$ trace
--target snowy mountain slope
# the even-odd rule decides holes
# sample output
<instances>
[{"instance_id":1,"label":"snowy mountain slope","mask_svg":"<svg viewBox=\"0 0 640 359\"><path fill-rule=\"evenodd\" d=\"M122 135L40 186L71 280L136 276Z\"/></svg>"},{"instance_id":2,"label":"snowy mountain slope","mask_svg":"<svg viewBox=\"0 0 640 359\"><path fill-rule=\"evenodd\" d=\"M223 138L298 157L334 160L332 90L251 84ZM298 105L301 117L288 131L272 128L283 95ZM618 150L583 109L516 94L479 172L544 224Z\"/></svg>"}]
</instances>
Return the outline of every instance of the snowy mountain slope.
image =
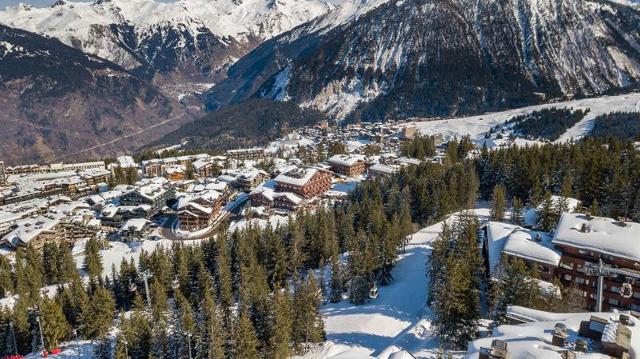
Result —
<instances>
[{"instance_id":1,"label":"snowy mountain slope","mask_svg":"<svg viewBox=\"0 0 640 359\"><path fill-rule=\"evenodd\" d=\"M24 5L9 7L0 12L0 23L58 39L68 45L112 61L130 70L137 69L146 74L164 73L177 69L188 77L211 77L212 73L241 56L260 42L279 34L329 11L334 7L333 0L182 0L166 3L153 0L112 0L89 2L66 2L62 0L50 7L37 8Z\"/></svg>"},{"instance_id":2,"label":"snowy mountain slope","mask_svg":"<svg viewBox=\"0 0 640 359\"><path fill-rule=\"evenodd\" d=\"M257 95L277 98L281 94L301 105L321 109L337 119L348 117L355 119L374 120L398 117L477 113L543 102L552 98L596 95L610 90L636 86L640 77L640 33L638 29L640 14L636 7L602 0L476 1L470 6L467 0L395 0L380 3L362 14L339 16L337 10L269 41L247 55L228 70L228 79L214 87L208 97L213 108ZM323 19L336 16L338 26L323 26Z\"/></svg>"},{"instance_id":3,"label":"snowy mountain slope","mask_svg":"<svg viewBox=\"0 0 640 359\"><path fill-rule=\"evenodd\" d=\"M406 126L416 126L420 133L428 135L442 134L447 138L460 137L468 135L480 146L485 142L489 148L509 143L509 139L499 140L491 139L487 140L484 135L494 126L502 124L513 117L546 108L554 107L559 108L590 109L589 113L579 122L562 135L556 142L564 142L583 137L588 134L592 127L593 119L599 115L616 111L640 111L640 93L634 92L629 94L614 96L607 96L546 104L526 107L500 112L479 115L467 117L423 121L417 119ZM523 139L516 139L517 144L534 143Z\"/></svg>"},{"instance_id":4,"label":"snowy mountain slope","mask_svg":"<svg viewBox=\"0 0 640 359\"><path fill-rule=\"evenodd\" d=\"M345 301L339 303L323 305L322 311L328 340L319 348L303 356L304 359L335 358L368 358L375 357L385 359L402 348L419 357L435 357L438 347L437 341L429 332L430 315L426 303L428 287L427 264L431 249L431 243L440 235L443 221L418 231L412 235L405 253L401 253L392 272L394 280L389 286L379 287L379 297L361 306L354 306ZM489 210L485 208L474 209L475 214L484 219L488 218Z\"/></svg>"}]
</instances>

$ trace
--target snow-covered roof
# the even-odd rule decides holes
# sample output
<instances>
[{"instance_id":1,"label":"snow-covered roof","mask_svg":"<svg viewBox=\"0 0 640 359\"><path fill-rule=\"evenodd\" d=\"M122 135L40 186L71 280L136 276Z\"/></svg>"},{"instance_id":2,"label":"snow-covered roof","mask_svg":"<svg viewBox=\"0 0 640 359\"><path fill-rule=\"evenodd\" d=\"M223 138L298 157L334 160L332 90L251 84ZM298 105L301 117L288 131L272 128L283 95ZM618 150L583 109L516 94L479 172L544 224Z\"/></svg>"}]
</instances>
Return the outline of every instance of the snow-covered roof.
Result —
<instances>
[{"instance_id":1,"label":"snow-covered roof","mask_svg":"<svg viewBox=\"0 0 640 359\"><path fill-rule=\"evenodd\" d=\"M304 199L291 192L280 192L278 193L274 193L273 197L276 199L284 197L285 198L296 205L298 205L304 201Z\"/></svg>"},{"instance_id":2,"label":"snow-covered roof","mask_svg":"<svg viewBox=\"0 0 640 359\"><path fill-rule=\"evenodd\" d=\"M276 182L298 186L303 186L319 171L310 167L306 169L295 169L279 175L275 178Z\"/></svg>"},{"instance_id":3,"label":"snow-covered roof","mask_svg":"<svg viewBox=\"0 0 640 359\"><path fill-rule=\"evenodd\" d=\"M132 218L134 219L130 219L121 227L120 232L127 231L135 231L139 232L143 230L147 225L151 223L151 222L144 218Z\"/></svg>"},{"instance_id":4,"label":"snow-covered roof","mask_svg":"<svg viewBox=\"0 0 640 359\"><path fill-rule=\"evenodd\" d=\"M552 345L552 337L556 323L566 324L568 335L567 341L575 343L580 326L581 321L589 321L592 315L608 320L611 325L619 320L619 313L551 313L527 308L512 306L507 309L508 315L524 319L530 322L518 325L501 325L494 329L491 337L476 340L469 343L466 358L478 358L481 348L490 348L493 340L498 339L506 341L509 354L512 359L547 358L563 358L561 347ZM632 333L631 347L629 352L631 359L638 359L640 355L640 332L640 319L629 316L634 325L628 327ZM603 358L609 358L602 354L590 352L584 354L577 353L578 357ZM613 324L610 329L614 328Z\"/></svg>"},{"instance_id":5,"label":"snow-covered roof","mask_svg":"<svg viewBox=\"0 0 640 359\"><path fill-rule=\"evenodd\" d=\"M555 233L553 240L554 244L564 245L593 251L617 257L624 258L640 262L640 224L633 222L626 222L624 226L619 223L614 219L601 217L587 217L587 215L575 213L563 213Z\"/></svg>"},{"instance_id":6,"label":"snow-covered roof","mask_svg":"<svg viewBox=\"0 0 640 359\"><path fill-rule=\"evenodd\" d=\"M500 262L503 249L510 233L519 228L519 226L500 222L489 222L487 225L487 249L490 274L494 274Z\"/></svg>"},{"instance_id":7,"label":"snow-covered roof","mask_svg":"<svg viewBox=\"0 0 640 359\"><path fill-rule=\"evenodd\" d=\"M369 168L370 171L379 172L388 174L392 174L396 172L397 172L398 168L378 163L375 164Z\"/></svg>"},{"instance_id":8,"label":"snow-covered roof","mask_svg":"<svg viewBox=\"0 0 640 359\"><path fill-rule=\"evenodd\" d=\"M333 165L346 166L352 166L356 164L357 162L362 161L364 160L363 156L359 155L353 155L337 154L339 155L335 155L328 159L328 162Z\"/></svg>"},{"instance_id":9,"label":"snow-covered roof","mask_svg":"<svg viewBox=\"0 0 640 359\"><path fill-rule=\"evenodd\" d=\"M510 255L551 265L557 267L560 261L561 253L555 249L551 241L552 238L544 233L531 231L524 229L517 229L509 234L503 249L503 252Z\"/></svg>"},{"instance_id":10,"label":"snow-covered roof","mask_svg":"<svg viewBox=\"0 0 640 359\"><path fill-rule=\"evenodd\" d=\"M134 160L133 157L129 156L118 156L117 159L118 165L123 168L132 168L137 167L137 165Z\"/></svg>"}]
</instances>

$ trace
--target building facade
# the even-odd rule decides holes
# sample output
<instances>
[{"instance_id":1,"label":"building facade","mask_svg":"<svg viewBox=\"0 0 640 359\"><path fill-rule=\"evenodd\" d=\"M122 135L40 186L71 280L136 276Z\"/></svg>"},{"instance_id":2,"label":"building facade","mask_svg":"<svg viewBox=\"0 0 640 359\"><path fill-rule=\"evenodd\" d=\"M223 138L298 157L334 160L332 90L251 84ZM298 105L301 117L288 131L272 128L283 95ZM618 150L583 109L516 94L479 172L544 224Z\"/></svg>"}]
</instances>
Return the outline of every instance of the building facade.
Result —
<instances>
[{"instance_id":1,"label":"building facade","mask_svg":"<svg viewBox=\"0 0 640 359\"><path fill-rule=\"evenodd\" d=\"M328 160L328 164L329 163L333 172L341 174L345 176L351 177L359 175L365 172L367 166L360 156L346 155L335 155Z\"/></svg>"},{"instance_id":2,"label":"building facade","mask_svg":"<svg viewBox=\"0 0 640 359\"><path fill-rule=\"evenodd\" d=\"M563 213L554 237L553 242L562 254L558 270L558 275L565 285L573 286L581 292L586 301L587 309L592 310L596 308L597 285L598 277L591 274L588 268L597 265L601 259L605 266L624 270L629 273L635 273L637 278L620 275L613 275L605 277L603 281L603 310L608 311L615 309L640 311L640 224L607 218L575 213ZM623 287L631 288L630 293L623 291Z\"/></svg>"},{"instance_id":3,"label":"building facade","mask_svg":"<svg viewBox=\"0 0 640 359\"><path fill-rule=\"evenodd\" d=\"M275 178L276 184L276 190L279 192L291 192L306 199L320 196L330 189L332 180L332 177L330 173L319 169L296 169L279 175Z\"/></svg>"}]
</instances>

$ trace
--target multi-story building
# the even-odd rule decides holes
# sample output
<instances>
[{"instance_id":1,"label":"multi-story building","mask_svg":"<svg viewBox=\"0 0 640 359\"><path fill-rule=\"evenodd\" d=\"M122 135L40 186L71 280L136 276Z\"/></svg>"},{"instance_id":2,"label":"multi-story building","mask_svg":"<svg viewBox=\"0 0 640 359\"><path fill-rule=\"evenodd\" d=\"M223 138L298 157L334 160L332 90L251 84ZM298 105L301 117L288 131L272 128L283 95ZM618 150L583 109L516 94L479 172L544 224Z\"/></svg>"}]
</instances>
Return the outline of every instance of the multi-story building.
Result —
<instances>
[{"instance_id":1,"label":"multi-story building","mask_svg":"<svg viewBox=\"0 0 640 359\"><path fill-rule=\"evenodd\" d=\"M16 174L39 173L53 173L69 171L95 170L106 169L105 161L95 161L93 162L67 163L54 163L47 165L25 165L6 168L6 174Z\"/></svg>"},{"instance_id":2,"label":"multi-story building","mask_svg":"<svg viewBox=\"0 0 640 359\"><path fill-rule=\"evenodd\" d=\"M120 199L121 204L125 206L133 206L148 205L149 209L147 213L147 217L151 217L159 213L162 208L166 206L168 201L175 199L175 192L172 187L164 184L151 182L152 183L147 183L135 189L124 194Z\"/></svg>"},{"instance_id":3,"label":"multi-story building","mask_svg":"<svg viewBox=\"0 0 640 359\"><path fill-rule=\"evenodd\" d=\"M234 160L256 160L265 158L265 152L264 148L258 147L253 148L239 149L229 150L224 153L228 158Z\"/></svg>"},{"instance_id":4,"label":"multi-story building","mask_svg":"<svg viewBox=\"0 0 640 359\"><path fill-rule=\"evenodd\" d=\"M222 195L216 191L208 191L199 194L194 198L181 198L178 202L178 215L180 222L180 228L191 231L196 231L211 225L220 212L221 209L224 202Z\"/></svg>"},{"instance_id":5,"label":"multi-story building","mask_svg":"<svg viewBox=\"0 0 640 359\"><path fill-rule=\"evenodd\" d=\"M257 186L265 181L269 178L269 174L262 170L251 168L252 169L247 169L238 174L233 181L233 185L242 191L250 191L257 187Z\"/></svg>"},{"instance_id":6,"label":"multi-story building","mask_svg":"<svg viewBox=\"0 0 640 359\"><path fill-rule=\"evenodd\" d=\"M3 161L0 161L0 187L2 187L6 185L6 179L5 166Z\"/></svg>"},{"instance_id":7,"label":"multi-story building","mask_svg":"<svg viewBox=\"0 0 640 359\"><path fill-rule=\"evenodd\" d=\"M310 198L323 195L331 186L331 181L332 177L330 173L323 170L312 168L298 168L279 175L275 178L276 186L276 190L280 192L292 192L301 197L306 198Z\"/></svg>"},{"instance_id":8,"label":"multi-story building","mask_svg":"<svg viewBox=\"0 0 640 359\"><path fill-rule=\"evenodd\" d=\"M558 270L559 276L564 283L573 285L583 292L589 309L594 309L596 305L597 277L588 275L586 268L588 264L597 265L600 260L607 266L625 270L630 273L636 273L640 277L640 224L631 222L576 213L563 213L552 241L562 254ZM603 310L617 309L640 311L640 279L633 278L622 275L604 277L603 296ZM631 292L623 293L623 287L631 288Z\"/></svg>"},{"instance_id":9,"label":"multi-story building","mask_svg":"<svg viewBox=\"0 0 640 359\"><path fill-rule=\"evenodd\" d=\"M331 170L337 173L350 177L356 176L361 174L365 172L366 168L365 163L361 156L355 155L346 155L342 154L332 156L328 161L331 167Z\"/></svg>"}]
</instances>

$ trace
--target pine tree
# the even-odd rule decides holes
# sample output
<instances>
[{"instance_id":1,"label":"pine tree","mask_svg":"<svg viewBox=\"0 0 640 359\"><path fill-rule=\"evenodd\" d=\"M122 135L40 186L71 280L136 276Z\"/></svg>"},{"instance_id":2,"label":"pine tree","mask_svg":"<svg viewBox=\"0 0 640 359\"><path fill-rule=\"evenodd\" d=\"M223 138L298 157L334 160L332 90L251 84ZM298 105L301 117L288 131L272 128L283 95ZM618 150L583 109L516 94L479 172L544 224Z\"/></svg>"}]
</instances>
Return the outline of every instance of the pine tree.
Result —
<instances>
[{"instance_id":1,"label":"pine tree","mask_svg":"<svg viewBox=\"0 0 640 359\"><path fill-rule=\"evenodd\" d=\"M494 221L503 221L507 206L506 201L506 192L504 186L499 185L494 188L491 203L491 208L490 219Z\"/></svg>"},{"instance_id":2,"label":"pine tree","mask_svg":"<svg viewBox=\"0 0 640 359\"><path fill-rule=\"evenodd\" d=\"M542 230L546 232L550 231L554 228L557 223L557 216L552 197L550 192L546 192L543 200L540 206L538 213L538 227Z\"/></svg>"},{"instance_id":3,"label":"pine tree","mask_svg":"<svg viewBox=\"0 0 640 359\"><path fill-rule=\"evenodd\" d=\"M0 298L4 298L14 292L14 285L12 275L11 265L5 256L0 256Z\"/></svg>"},{"instance_id":4,"label":"pine tree","mask_svg":"<svg viewBox=\"0 0 640 359\"><path fill-rule=\"evenodd\" d=\"M492 295L494 319L498 325L506 322L506 311L508 306L515 305L533 307L536 300L540 294L539 288L535 280L535 274L530 271L525 262L518 258L514 258L504 257L494 286Z\"/></svg>"},{"instance_id":5,"label":"pine tree","mask_svg":"<svg viewBox=\"0 0 640 359\"><path fill-rule=\"evenodd\" d=\"M94 290L91 296L91 300L86 313L84 313L83 317L85 321L84 332L87 338L98 338L106 336L111 328L115 312L115 301L111 293L107 288L99 287Z\"/></svg>"},{"instance_id":6,"label":"pine tree","mask_svg":"<svg viewBox=\"0 0 640 359\"><path fill-rule=\"evenodd\" d=\"M293 308L297 308L294 312L292 338L296 352L300 353L304 351L304 345L311 343L317 343L324 340L324 323L322 319L320 311L321 299L316 281L312 274L311 273L297 288L294 294L293 303Z\"/></svg>"},{"instance_id":7,"label":"pine tree","mask_svg":"<svg viewBox=\"0 0 640 359\"><path fill-rule=\"evenodd\" d=\"M84 267L88 274L90 278L93 278L101 276L103 268L102 265L102 259L100 253L100 247L96 238L92 237L87 242L85 246L85 252Z\"/></svg>"},{"instance_id":8,"label":"pine tree","mask_svg":"<svg viewBox=\"0 0 640 359\"><path fill-rule=\"evenodd\" d=\"M242 359L254 359L258 357L258 340L252 323L249 314L247 304L241 304L241 307L239 315L234 326L233 341L233 358Z\"/></svg>"},{"instance_id":9,"label":"pine tree","mask_svg":"<svg viewBox=\"0 0 640 359\"><path fill-rule=\"evenodd\" d=\"M288 291L278 288L276 288L272 299L270 303L270 314L271 321L269 329L269 336L266 357L277 359L285 359L289 357L291 353L292 317L291 302Z\"/></svg>"},{"instance_id":10,"label":"pine tree","mask_svg":"<svg viewBox=\"0 0 640 359\"><path fill-rule=\"evenodd\" d=\"M524 224L524 208L521 200L517 197L513 197L512 202L512 209L511 222L516 225L521 226L525 225Z\"/></svg>"},{"instance_id":11,"label":"pine tree","mask_svg":"<svg viewBox=\"0 0 640 359\"><path fill-rule=\"evenodd\" d=\"M344 291L344 282L342 273L342 269L338 259L336 255L331 258L331 280L329 298L330 303L336 303L342 301L342 295Z\"/></svg>"},{"instance_id":12,"label":"pine tree","mask_svg":"<svg viewBox=\"0 0 640 359\"><path fill-rule=\"evenodd\" d=\"M42 333L45 342L46 348L50 349L58 347L59 343L67 337L70 331L70 328L62 310L62 306L56 301L45 296L40 306L40 321L42 329Z\"/></svg>"}]
</instances>

